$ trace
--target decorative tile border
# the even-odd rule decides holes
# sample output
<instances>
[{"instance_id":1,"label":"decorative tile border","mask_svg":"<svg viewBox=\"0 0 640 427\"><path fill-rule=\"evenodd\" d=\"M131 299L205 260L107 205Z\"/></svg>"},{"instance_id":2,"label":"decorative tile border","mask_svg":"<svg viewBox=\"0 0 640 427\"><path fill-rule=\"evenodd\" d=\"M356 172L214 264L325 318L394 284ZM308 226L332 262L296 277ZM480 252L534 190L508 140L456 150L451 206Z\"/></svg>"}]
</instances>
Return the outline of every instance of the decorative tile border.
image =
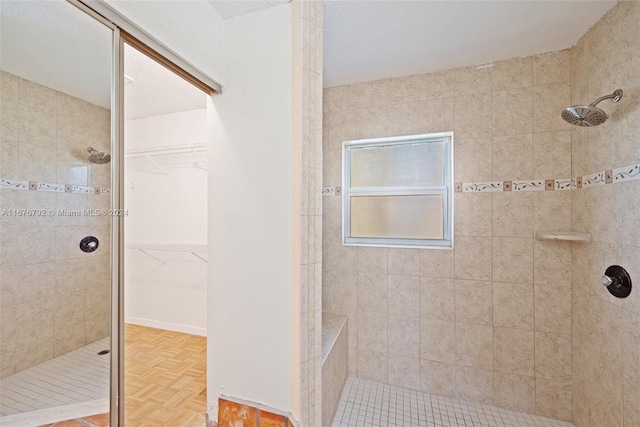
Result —
<instances>
[{"instance_id":1,"label":"decorative tile border","mask_svg":"<svg viewBox=\"0 0 640 427\"><path fill-rule=\"evenodd\" d=\"M613 182L623 182L635 180L640 180L640 164L636 164L631 166L613 169L612 173L613 177L612 178Z\"/></svg>"},{"instance_id":2,"label":"decorative tile border","mask_svg":"<svg viewBox=\"0 0 640 427\"><path fill-rule=\"evenodd\" d=\"M5 189L29 190L29 182L27 181L22 181L7 179L0 179L0 188Z\"/></svg>"},{"instance_id":3,"label":"decorative tile border","mask_svg":"<svg viewBox=\"0 0 640 427\"><path fill-rule=\"evenodd\" d=\"M85 194L106 195L110 195L111 193L110 189L97 187L81 186L70 184L61 184L40 182L16 180L4 178L0 178L0 189L23 190L30 190L47 192Z\"/></svg>"},{"instance_id":4,"label":"decorative tile border","mask_svg":"<svg viewBox=\"0 0 640 427\"><path fill-rule=\"evenodd\" d=\"M37 191L56 192L65 192L65 185L60 184L40 183L41 182L37 183Z\"/></svg>"},{"instance_id":5,"label":"decorative tile border","mask_svg":"<svg viewBox=\"0 0 640 427\"><path fill-rule=\"evenodd\" d=\"M462 183L462 193L471 192L496 192L503 191L503 181L492 181L490 182L480 182Z\"/></svg>"},{"instance_id":6,"label":"decorative tile border","mask_svg":"<svg viewBox=\"0 0 640 427\"><path fill-rule=\"evenodd\" d=\"M455 182L455 192L487 192L510 191L565 191L582 188L587 188L595 186L636 180L640 180L640 164L634 164L629 166L608 170L571 178L561 178L542 180L493 181L469 182Z\"/></svg>"}]
</instances>

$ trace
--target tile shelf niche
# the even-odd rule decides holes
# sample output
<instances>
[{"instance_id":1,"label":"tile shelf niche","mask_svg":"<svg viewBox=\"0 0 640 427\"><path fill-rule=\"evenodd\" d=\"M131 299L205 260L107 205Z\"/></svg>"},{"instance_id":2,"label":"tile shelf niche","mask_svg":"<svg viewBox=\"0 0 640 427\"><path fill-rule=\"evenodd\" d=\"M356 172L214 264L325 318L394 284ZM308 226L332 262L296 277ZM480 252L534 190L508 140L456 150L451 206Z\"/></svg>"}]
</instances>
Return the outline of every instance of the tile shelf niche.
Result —
<instances>
[{"instance_id":1,"label":"tile shelf niche","mask_svg":"<svg viewBox=\"0 0 640 427\"><path fill-rule=\"evenodd\" d=\"M168 175L168 169L179 167L195 167L206 170L207 166L206 154L208 150L207 143L191 143L187 144L173 145L126 149L125 154L125 159L131 159L135 168L143 171ZM140 163L134 159L143 159L143 163ZM148 169L149 165L153 168Z\"/></svg>"},{"instance_id":2,"label":"tile shelf niche","mask_svg":"<svg viewBox=\"0 0 640 427\"><path fill-rule=\"evenodd\" d=\"M559 231L538 231L536 234L536 238L539 240L556 240L571 241L587 243L591 243L591 233L585 232Z\"/></svg>"}]
</instances>

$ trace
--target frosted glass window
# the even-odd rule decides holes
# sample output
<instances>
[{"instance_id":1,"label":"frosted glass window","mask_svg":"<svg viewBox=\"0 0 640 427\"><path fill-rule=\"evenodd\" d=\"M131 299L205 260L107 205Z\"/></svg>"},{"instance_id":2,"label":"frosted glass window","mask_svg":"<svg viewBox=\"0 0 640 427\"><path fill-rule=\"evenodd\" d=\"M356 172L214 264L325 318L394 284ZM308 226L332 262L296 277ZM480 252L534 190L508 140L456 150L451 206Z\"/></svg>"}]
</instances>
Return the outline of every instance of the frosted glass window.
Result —
<instances>
[{"instance_id":1,"label":"frosted glass window","mask_svg":"<svg viewBox=\"0 0 640 427\"><path fill-rule=\"evenodd\" d=\"M420 239L442 239L444 234L443 207L442 195L413 195L409 196L359 196L351 197L351 237L370 237Z\"/></svg>"},{"instance_id":2,"label":"frosted glass window","mask_svg":"<svg viewBox=\"0 0 640 427\"><path fill-rule=\"evenodd\" d=\"M375 187L429 185L444 185L444 144L441 140L428 143L417 143L397 145L377 146L371 146L351 149L351 187Z\"/></svg>"},{"instance_id":3,"label":"frosted glass window","mask_svg":"<svg viewBox=\"0 0 640 427\"><path fill-rule=\"evenodd\" d=\"M453 132L343 142L343 244L348 245L453 248L453 196L452 189L453 163Z\"/></svg>"}]
</instances>

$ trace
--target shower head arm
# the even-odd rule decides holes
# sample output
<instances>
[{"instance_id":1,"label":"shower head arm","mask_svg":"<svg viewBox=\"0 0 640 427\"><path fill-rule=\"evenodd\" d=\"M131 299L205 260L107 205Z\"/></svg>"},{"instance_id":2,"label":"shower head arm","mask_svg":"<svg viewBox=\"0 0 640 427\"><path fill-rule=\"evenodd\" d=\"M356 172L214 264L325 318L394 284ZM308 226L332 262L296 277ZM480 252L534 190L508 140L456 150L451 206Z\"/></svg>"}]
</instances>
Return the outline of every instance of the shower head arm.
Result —
<instances>
[{"instance_id":1,"label":"shower head arm","mask_svg":"<svg viewBox=\"0 0 640 427\"><path fill-rule=\"evenodd\" d=\"M594 107L599 103L604 100L608 99L612 99L612 102L617 102L622 98L623 94L622 90L618 89L612 94L603 96L599 98L592 102L589 106Z\"/></svg>"}]
</instances>

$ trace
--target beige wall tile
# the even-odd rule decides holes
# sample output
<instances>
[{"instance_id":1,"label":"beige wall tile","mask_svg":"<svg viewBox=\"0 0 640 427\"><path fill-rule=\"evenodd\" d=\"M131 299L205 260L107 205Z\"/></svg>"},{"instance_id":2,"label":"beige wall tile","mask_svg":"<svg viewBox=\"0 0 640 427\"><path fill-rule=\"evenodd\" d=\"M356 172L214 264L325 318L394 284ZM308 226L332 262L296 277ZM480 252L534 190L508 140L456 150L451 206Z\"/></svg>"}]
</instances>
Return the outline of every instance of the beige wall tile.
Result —
<instances>
[{"instance_id":1,"label":"beige wall tile","mask_svg":"<svg viewBox=\"0 0 640 427\"><path fill-rule=\"evenodd\" d=\"M459 322L488 325L492 325L492 282L487 282L464 280L455 280L455 322Z\"/></svg>"},{"instance_id":2,"label":"beige wall tile","mask_svg":"<svg viewBox=\"0 0 640 427\"><path fill-rule=\"evenodd\" d=\"M455 70L446 70L422 75L422 84L421 99L425 100L439 98L447 97L454 93L455 89Z\"/></svg>"},{"instance_id":3,"label":"beige wall tile","mask_svg":"<svg viewBox=\"0 0 640 427\"><path fill-rule=\"evenodd\" d=\"M533 283L533 238L499 237L493 237L493 280L501 282Z\"/></svg>"},{"instance_id":4,"label":"beige wall tile","mask_svg":"<svg viewBox=\"0 0 640 427\"><path fill-rule=\"evenodd\" d=\"M453 279L433 278L420 277L420 317L424 318L454 321L454 294L455 288Z\"/></svg>"},{"instance_id":5,"label":"beige wall tile","mask_svg":"<svg viewBox=\"0 0 640 427\"><path fill-rule=\"evenodd\" d=\"M381 353L364 350L359 349L357 353L357 377L359 378L368 379L385 383L388 383L387 353Z\"/></svg>"},{"instance_id":6,"label":"beige wall tile","mask_svg":"<svg viewBox=\"0 0 640 427\"><path fill-rule=\"evenodd\" d=\"M421 359L452 364L456 363L455 356L455 323L451 321L447 321L424 318L420 320L421 340Z\"/></svg>"},{"instance_id":7,"label":"beige wall tile","mask_svg":"<svg viewBox=\"0 0 640 427\"><path fill-rule=\"evenodd\" d=\"M491 91L491 80L492 66L480 66L478 67L470 67L453 70L455 78L455 95L458 96L473 94L483 93Z\"/></svg>"},{"instance_id":8,"label":"beige wall tile","mask_svg":"<svg viewBox=\"0 0 640 427\"><path fill-rule=\"evenodd\" d=\"M623 210L622 221L623 243L626 245L640 246L640 181L633 181L631 182L626 182L622 184L622 196L625 207Z\"/></svg>"},{"instance_id":9,"label":"beige wall tile","mask_svg":"<svg viewBox=\"0 0 640 427\"><path fill-rule=\"evenodd\" d=\"M572 166L572 177L585 175L591 172L589 168L589 134L588 130L582 129L572 129L571 132Z\"/></svg>"},{"instance_id":10,"label":"beige wall tile","mask_svg":"<svg viewBox=\"0 0 640 427\"><path fill-rule=\"evenodd\" d=\"M420 264L420 275L423 277L431 277L454 278L454 251L448 250L419 250Z\"/></svg>"},{"instance_id":11,"label":"beige wall tile","mask_svg":"<svg viewBox=\"0 0 640 427\"><path fill-rule=\"evenodd\" d=\"M565 382L553 381L540 378L536 380L536 413L548 417L567 421L571 421L573 413L572 406L572 388L571 383Z\"/></svg>"},{"instance_id":12,"label":"beige wall tile","mask_svg":"<svg viewBox=\"0 0 640 427\"><path fill-rule=\"evenodd\" d=\"M419 125L419 129L421 133L426 133L452 131L454 128L454 98L452 97L423 101L420 103L421 115Z\"/></svg>"},{"instance_id":13,"label":"beige wall tile","mask_svg":"<svg viewBox=\"0 0 640 427\"><path fill-rule=\"evenodd\" d=\"M504 135L525 134L533 132L533 120L532 116L533 110L533 93L532 88L515 89L495 92L492 93L492 111L493 135Z\"/></svg>"},{"instance_id":14,"label":"beige wall tile","mask_svg":"<svg viewBox=\"0 0 640 427\"><path fill-rule=\"evenodd\" d=\"M12 140L17 141L19 137L19 104L16 102L5 100L3 99L0 103L0 136L4 140Z\"/></svg>"},{"instance_id":15,"label":"beige wall tile","mask_svg":"<svg viewBox=\"0 0 640 427\"><path fill-rule=\"evenodd\" d=\"M398 314L416 318L419 317L419 308L420 294L419 277L413 276L388 275L388 314Z\"/></svg>"},{"instance_id":16,"label":"beige wall tile","mask_svg":"<svg viewBox=\"0 0 640 427\"><path fill-rule=\"evenodd\" d=\"M520 237L533 237L533 206L534 196L533 192L497 192L492 194L493 202L492 208L493 228L493 236Z\"/></svg>"},{"instance_id":17,"label":"beige wall tile","mask_svg":"<svg viewBox=\"0 0 640 427\"><path fill-rule=\"evenodd\" d=\"M421 374L420 359L394 355L390 355L388 361L388 370L389 384L411 389L416 390L420 388Z\"/></svg>"},{"instance_id":18,"label":"beige wall tile","mask_svg":"<svg viewBox=\"0 0 640 427\"><path fill-rule=\"evenodd\" d=\"M388 129L387 116L387 108L383 105L382 107L368 108L357 110L357 129L355 134L359 138L373 138L390 136Z\"/></svg>"},{"instance_id":19,"label":"beige wall tile","mask_svg":"<svg viewBox=\"0 0 640 427\"><path fill-rule=\"evenodd\" d=\"M20 78L15 75L2 71L0 71L0 99L14 102L18 102L18 94L19 80Z\"/></svg>"},{"instance_id":20,"label":"beige wall tile","mask_svg":"<svg viewBox=\"0 0 640 427\"><path fill-rule=\"evenodd\" d=\"M487 194L465 193L455 193L455 236L491 236L492 230L492 198Z\"/></svg>"},{"instance_id":21,"label":"beige wall tile","mask_svg":"<svg viewBox=\"0 0 640 427\"><path fill-rule=\"evenodd\" d=\"M455 261L455 274L457 279L484 280L491 280L492 274L491 252L492 244L491 238L458 236L456 238Z\"/></svg>"},{"instance_id":22,"label":"beige wall tile","mask_svg":"<svg viewBox=\"0 0 640 427\"><path fill-rule=\"evenodd\" d=\"M494 404L499 407L520 412L531 413L535 413L535 381L533 377L529 377L505 373L496 371L494 374Z\"/></svg>"},{"instance_id":23,"label":"beige wall tile","mask_svg":"<svg viewBox=\"0 0 640 427\"><path fill-rule=\"evenodd\" d=\"M534 292L535 316L535 327L536 331L544 332L561 333L567 334L571 332L571 290L567 287L561 287L534 285Z\"/></svg>"},{"instance_id":24,"label":"beige wall tile","mask_svg":"<svg viewBox=\"0 0 640 427\"><path fill-rule=\"evenodd\" d=\"M570 334L559 334L536 332L535 341L535 353L536 357L535 364L535 372L536 378L542 378L559 381L571 381L572 377L572 339Z\"/></svg>"},{"instance_id":25,"label":"beige wall tile","mask_svg":"<svg viewBox=\"0 0 640 427\"><path fill-rule=\"evenodd\" d=\"M485 325L478 325L456 322L455 340L456 342L456 365L478 368L490 370L493 369L493 327Z\"/></svg>"},{"instance_id":26,"label":"beige wall tile","mask_svg":"<svg viewBox=\"0 0 640 427\"><path fill-rule=\"evenodd\" d=\"M494 137L492 142L493 164L493 180L509 180L530 179L533 175L533 134L527 134L502 136Z\"/></svg>"},{"instance_id":27,"label":"beige wall tile","mask_svg":"<svg viewBox=\"0 0 640 427\"><path fill-rule=\"evenodd\" d=\"M622 206L623 200L624 183L623 186L617 185L603 185L590 188L590 229L593 239L601 242L614 243L620 242L622 239L623 216L624 214L623 210L610 209L613 206ZM631 201L629 203L636 203Z\"/></svg>"},{"instance_id":28,"label":"beige wall tile","mask_svg":"<svg viewBox=\"0 0 640 427\"><path fill-rule=\"evenodd\" d=\"M623 246L623 261L622 265L628 272L631 278L640 277L640 247L634 246ZM636 314L640 314L640 292L637 293L632 291L629 296L622 300L622 306L627 310Z\"/></svg>"},{"instance_id":29,"label":"beige wall tile","mask_svg":"<svg viewBox=\"0 0 640 427\"><path fill-rule=\"evenodd\" d=\"M518 328L528 330L533 330L534 322L534 307L533 286L529 284L505 283L493 282L493 323L495 327L514 328Z\"/></svg>"},{"instance_id":30,"label":"beige wall tile","mask_svg":"<svg viewBox=\"0 0 640 427\"><path fill-rule=\"evenodd\" d=\"M589 230L589 200L588 193L589 189L576 189L571 192L571 209L572 213L571 224L572 230L580 231Z\"/></svg>"},{"instance_id":31,"label":"beige wall tile","mask_svg":"<svg viewBox=\"0 0 640 427\"><path fill-rule=\"evenodd\" d=\"M490 137L478 138L470 139L460 138L456 131L455 138L454 158L455 158L454 170L455 182L483 181L488 181L492 179L492 141Z\"/></svg>"},{"instance_id":32,"label":"beige wall tile","mask_svg":"<svg viewBox=\"0 0 640 427\"><path fill-rule=\"evenodd\" d=\"M416 358L420 357L421 338L420 329L420 320L416 317L408 317L401 315L388 315L388 354Z\"/></svg>"},{"instance_id":33,"label":"beige wall tile","mask_svg":"<svg viewBox=\"0 0 640 427\"><path fill-rule=\"evenodd\" d=\"M412 103L420 100L423 87L423 79L421 75L412 75L410 76L392 78L384 81L388 86L388 97L387 101L388 105L392 105Z\"/></svg>"},{"instance_id":34,"label":"beige wall tile","mask_svg":"<svg viewBox=\"0 0 640 427\"><path fill-rule=\"evenodd\" d=\"M358 271L373 273L387 273L387 248L373 248L365 246L358 246Z\"/></svg>"},{"instance_id":35,"label":"beige wall tile","mask_svg":"<svg viewBox=\"0 0 640 427\"><path fill-rule=\"evenodd\" d=\"M387 275L379 273L357 272L357 303L359 311L370 311L383 313L387 313L387 302L388 298L387 289Z\"/></svg>"},{"instance_id":36,"label":"beige wall tile","mask_svg":"<svg viewBox=\"0 0 640 427\"><path fill-rule=\"evenodd\" d=\"M357 257L357 248L352 246L344 246L337 242L328 242L328 249L325 254L324 261L326 268L330 270L355 272L357 267L356 259Z\"/></svg>"},{"instance_id":37,"label":"beige wall tile","mask_svg":"<svg viewBox=\"0 0 640 427\"><path fill-rule=\"evenodd\" d=\"M389 105L387 109L387 127L389 134L397 136L415 134L419 133L421 116L421 102L411 102L392 105Z\"/></svg>"},{"instance_id":38,"label":"beige wall tile","mask_svg":"<svg viewBox=\"0 0 640 427\"><path fill-rule=\"evenodd\" d=\"M420 258L419 249L406 249L390 248L388 251L388 270L389 274L401 275L418 276L419 274Z\"/></svg>"},{"instance_id":39,"label":"beige wall tile","mask_svg":"<svg viewBox=\"0 0 640 427\"><path fill-rule=\"evenodd\" d=\"M640 315L635 313L625 312L623 320L623 361L625 368L623 372L624 419L625 425L640 425Z\"/></svg>"},{"instance_id":40,"label":"beige wall tile","mask_svg":"<svg viewBox=\"0 0 640 427\"><path fill-rule=\"evenodd\" d=\"M568 230L571 226L571 195L569 191L541 191L534 193L534 231L547 230Z\"/></svg>"},{"instance_id":41,"label":"beige wall tile","mask_svg":"<svg viewBox=\"0 0 640 427\"><path fill-rule=\"evenodd\" d=\"M351 103L353 99L352 95L353 87L352 85L347 85L345 86L341 86L326 88L323 91L323 103L324 113L348 110L354 107Z\"/></svg>"},{"instance_id":42,"label":"beige wall tile","mask_svg":"<svg viewBox=\"0 0 640 427\"><path fill-rule=\"evenodd\" d=\"M487 404L493 404L493 371L466 367L461 367L456 370L455 376L456 380L455 385L455 395L459 398Z\"/></svg>"},{"instance_id":43,"label":"beige wall tile","mask_svg":"<svg viewBox=\"0 0 640 427\"><path fill-rule=\"evenodd\" d=\"M534 377L534 333L530 330L510 328L503 328L495 327L493 341L494 347L494 369L497 371L531 377Z\"/></svg>"},{"instance_id":44,"label":"beige wall tile","mask_svg":"<svg viewBox=\"0 0 640 427\"><path fill-rule=\"evenodd\" d=\"M378 81L373 81L358 83L350 86L350 95L353 99L348 103L355 109L366 109L378 107L385 107L389 98L389 91L390 89L389 80L376 80Z\"/></svg>"},{"instance_id":45,"label":"beige wall tile","mask_svg":"<svg viewBox=\"0 0 640 427\"><path fill-rule=\"evenodd\" d=\"M336 314L345 314L349 312L357 310L357 274L354 272L348 272L325 269L323 273L323 310Z\"/></svg>"},{"instance_id":46,"label":"beige wall tile","mask_svg":"<svg viewBox=\"0 0 640 427\"><path fill-rule=\"evenodd\" d=\"M534 240L534 284L540 284L551 285L565 288L570 285L571 275L571 242L563 242L543 240Z\"/></svg>"},{"instance_id":47,"label":"beige wall tile","mask_svg":"<svg viewBox=\"0 0 640 427\"><path fill-rule=\"evenodd\" d=\"M379 353L387 353L388 333L388 324L387 315L383 313L358 312L357 335L358 350L364 350Z\"/></svg>"},{"instance_id":48,"label":"beige wall tile","mask_svg":"<svg viewBox=\"0 0 640 427\"><path fill-rule=\"evenodd\" d=\"M457 368L454 364L435 362L427 360L421 360L421 386L420 390L427 393L440 395L441 396L454 396L455 386L455 373Z\"/></svg>"},{"instance_id":49,"label":"beige wall tile","mask_svg":"<svg viewBox=\"0 0 640 427\"><path fill-rule=\"evenodd\" d=\"M491 68L492 74L492 88L494 92L504 90L529 87L532 86L533 72L533 65L534 57L520 57L498 62Z\"/></svg>"},{"instance_id":50,"label":"beige wall tile","mask_svg":"<svg viewBox=\"0 0 640 427\"><path fill-rule=\"evenodd\" d=\"M533 96L534 104L534 132L543 132L565 130L569 130L571 126L562 119L560 115L563 109L570 105L570 98L571 88L569 83L558 83L547 85L534 87L534 92Z\"/></svg>"},{"instance_id":51,"label":"beige wall tile","mask_svg":"<svg viewBox=\"0 0 640 427\"><path fill-rule=\"evenodd\" d=\"M466 139L471 138L480 138L490 136L492 131L491 118L491 93L468 95L456 97L455 108L455 133L458 138Z\"/></svg>"},{"instance_id":52,"label":"beige wall tile","mask_svg":"<svg viewBox=\"0 0 640 427\"><path fill-rule=\"evenodd\" d=\"M556 83L570 82L570 61L571 57L570 50L559 51L533 56L533 81L534 85L544 85Z\"/></svg>"},{"instance_id":53,"label":"beige wall tile","mask_svg":"<svg viewBox=\"0 0 640 427\"><path fill-rule=\"evenodd\" d=\"M536 179L551 179L574 176L571 173L572 146L571 131L559 131L553 132L536 133L534 136L534 173L533 177Z\"/></svg>"}]
</instances>

